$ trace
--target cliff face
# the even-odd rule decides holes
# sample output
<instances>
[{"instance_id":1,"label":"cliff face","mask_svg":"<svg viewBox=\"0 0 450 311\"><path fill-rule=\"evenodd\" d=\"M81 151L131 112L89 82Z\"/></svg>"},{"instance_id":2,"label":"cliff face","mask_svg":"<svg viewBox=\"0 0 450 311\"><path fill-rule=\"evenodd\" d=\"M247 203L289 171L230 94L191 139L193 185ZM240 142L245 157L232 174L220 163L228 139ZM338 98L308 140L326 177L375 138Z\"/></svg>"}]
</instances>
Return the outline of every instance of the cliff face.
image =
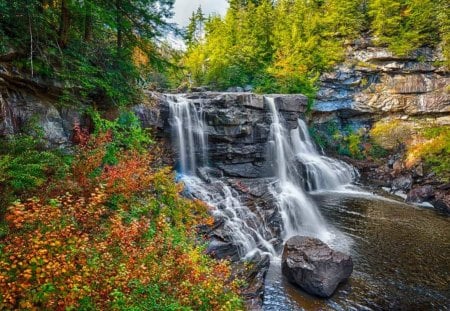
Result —
<instances>
[{"instance_id":1,"label":"cliff face","mask_svg":"<svg viewBox=\"0 0 450 311\"><path fill-rule=\"evenodd\" d=\"M66 146L70 144L71 132L75 123L80 122L81 115L78 109L61 105L57 99L62 91L62 87L53 81L48 81L37 78L32 78L0 64L0 137L20 133L24 128L32 123L36 126L42 128L44 137L51 147L55 147Z\"/></svg>"},{"instance_id":2,"label":"cliff face","mask_svg":"<svg viewBox=\"0 0 450 311\"><path fill-rule=\"evenodd\" d=\"M422 48L410 55L404 57L396 56L385 48L374 46L370 40L363 39L348 47L346 61L331 72L323 75L320 80L320 88L314 110L315 121L320 123L335 118L348 123L352 123L357 126L358 122L366 123L370 120L394 115L406 118L411 117L432 116L438 118L450 115L450 73L440 66L442 56L439 51L428 48Z\"/></svg>"}]
</instances>

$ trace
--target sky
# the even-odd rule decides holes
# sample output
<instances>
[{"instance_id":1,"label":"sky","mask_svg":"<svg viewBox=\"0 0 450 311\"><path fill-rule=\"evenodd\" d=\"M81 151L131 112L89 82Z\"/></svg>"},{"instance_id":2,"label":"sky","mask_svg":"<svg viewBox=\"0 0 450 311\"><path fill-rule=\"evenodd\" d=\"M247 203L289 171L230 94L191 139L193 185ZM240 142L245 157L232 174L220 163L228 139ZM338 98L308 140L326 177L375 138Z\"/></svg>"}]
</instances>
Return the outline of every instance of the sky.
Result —
<instances>
[{"instance_id":1,"label":"sky","mask_svg":"<svg viewBox=\"0 0 450 311\"><path fill-rule=\"evenodd\" d=\"M227 0L176 0L174 7L175 16L173 20L181 26L187 26L190 17L193 11L196 11L199 6L201 6L205 14L208 15L211 13L217 13L223 15L226 11L228 4Z\"/></svg>"}]
</instances>

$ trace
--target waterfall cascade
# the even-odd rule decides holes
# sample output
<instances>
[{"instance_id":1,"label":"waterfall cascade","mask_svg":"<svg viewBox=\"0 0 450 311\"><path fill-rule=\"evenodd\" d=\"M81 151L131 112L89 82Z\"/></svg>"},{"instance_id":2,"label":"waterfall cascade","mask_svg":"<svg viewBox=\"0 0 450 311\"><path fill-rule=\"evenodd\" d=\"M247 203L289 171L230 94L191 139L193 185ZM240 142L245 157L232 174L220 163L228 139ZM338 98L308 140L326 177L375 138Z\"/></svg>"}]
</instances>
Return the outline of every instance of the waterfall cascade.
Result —
<instances>
[{"instance_id":1,"label":"waterfall cascade","mask_svg":"<svg viewBox=\"0 0 450 311\"><path fill-rule=\"evenodd\" d=\"M271 131L271 139L269 143L271 153L274 163L276 175L279 180L278 185L274 191L274 195L278 199L279 207L283 220L285 240L294 235L299 234L314 236L322 240L327 241L331 238L331 234L327 227L326 223L315 204L306 194L299 183L301 179L299 172L295 166L295 154L293 146L293 141L282 121L282 117L277 110L273 98L265 98L271 111L272 118ZM300 131L293 130L294 134Z\"/></svg>"},{"instance_id":2,"label":"waterfall cascade","mask_svg":"<svg viewBox=\"0 0 450 311\"><path fill-rule=\"evenodd\" d=\"M348 184L355 180L358 176L358 172L351 166L344 162L321 155L315 147L309 134L306 124L303 120L298 119L298 128L291 131L292 146L297 160L300 164L303 171L305 189L311 191L316 190L335 189Z\"/></svg>"},{"instance_id":3,"label":"waterfall cascade","mask_svg":"<svg viewBox=\"0 0 450 311\"><path fill-rule=\"evenodd\" d=\"M207 146L206 144L207 138L203 120L203 112L200 107L196 107L192 102L180 96L174 96L169 103L171 119L172 135L179 159L178 170L181 174L195 174L196 170L198 164L204 164L206 161Z\"/></svg>"},{"instance_id":4,"label":"waterfall cascade","mask_svg":"<svg viewBox=\"0 0 450 311\"><path fill-rule=\"evenodd\" d=\"M316 150L308 134L306 126L302 120L298 120L298 128L289 132L281 115L277 110L274 99L266 97L265 102L270 109L272 123L270 128L269 155L273 162L274 174L277 179L271 186L273 196L278 204L278 210L281 216L283 229L282 238L286 239L295 234L313 235L327 242L333 235L315 204L309 197L303 188L308 190L329 189L352 181L354 177L353 168L338 161L320 155ZM213 177L208 183L196 176L199 168L207 164L207 130L201 105L194 103L181 94L170 99L170 122L172 129L173 141L178 157L178 170L181 180L185 183L187 191L193 196L212 206L214 216L222 222L226 237L237 249L240 257L250 256L256 252L276 254L273 244L276 239L271 231L264 222L258 207L252 211L240 200L239 193L224 180Z\"/></svg>"}]
</instances>

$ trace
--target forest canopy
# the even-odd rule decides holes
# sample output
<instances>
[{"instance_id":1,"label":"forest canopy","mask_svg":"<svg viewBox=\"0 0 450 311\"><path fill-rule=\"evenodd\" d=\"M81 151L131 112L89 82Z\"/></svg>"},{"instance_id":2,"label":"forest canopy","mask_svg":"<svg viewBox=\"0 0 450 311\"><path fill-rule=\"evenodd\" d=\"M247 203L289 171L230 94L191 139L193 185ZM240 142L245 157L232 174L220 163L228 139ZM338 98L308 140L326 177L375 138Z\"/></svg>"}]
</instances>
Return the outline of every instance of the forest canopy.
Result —
<instances>
[{"instance_id":1,"label":"forest canopy","mask_svg":"<svg viewBox=\"0 0 450 311\"><path fill-rule=\"evenodd\" d=\"M319 75L344 60L346 44L363 36L370 36L376 44L387 47L396 55L406 55L423 45L441 49L448 67L450 56L450 4L443 0L229 0L229 8L225 16L206 16L200 8L192 14L189 25L182 31L187 50L181 51L168 44L170 34L180 34L179 28L169 22L173 14L174 0L81 0L0 0L0 62L5 56L11 58L16 69L63 81L62 101L77 103L81 98L87 102L119 106L136 102L143 88L180 88L204 86L217 90L225 90L230 87L250 85L256 92L302 93L314 99Z\"/></svg>"},{"instance_id":2,"label":"forest canopy","mask_svg":"<svg viewBox=\"0 0 450 311\"><path fill-rule=\"evenodd\" d=\"M292 0L230 0L230 8L224 17L214 16L207 18L199 11L193 14L187 33L187 52L181 62L190 77L192 85L209 85L219 89L225 89L232 86L252 85L257 91L289 93L298 92L313 96L315 92L316 81L321 73L330 69L344 58L345 44L364 35L372 36L376 44L386 46L397 55L405 55L422 46L441 47L448 61L450 51L449 24L449 2L444 0Z\"/></svg>"}]
</instances>

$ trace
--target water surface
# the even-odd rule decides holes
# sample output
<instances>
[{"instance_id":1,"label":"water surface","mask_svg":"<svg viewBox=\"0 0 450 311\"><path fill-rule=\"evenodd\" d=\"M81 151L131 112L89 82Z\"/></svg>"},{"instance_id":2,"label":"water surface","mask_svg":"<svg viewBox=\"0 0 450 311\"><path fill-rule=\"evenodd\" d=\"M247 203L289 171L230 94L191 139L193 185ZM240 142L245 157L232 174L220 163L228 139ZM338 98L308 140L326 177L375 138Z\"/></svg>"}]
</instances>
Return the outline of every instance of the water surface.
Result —
<instances>
[{"instance_id":1,"label":"water surface","mask_svg":"<svg viewBox=\"0 0 450 311\"><path fill-rule=\"evenodd\" d=\"M280 274L280 264L278 260L273 261L266 282L264 310L450 310L450 218L433 211L374 196L342 191L315 193L313 197L327 221L344 235L336 237L333 248L341 249L352 255L354 263L354 271L349 281L341 286L331 299L320 299L310 296L285 280Z\"/></svg>"}]
</instances>

